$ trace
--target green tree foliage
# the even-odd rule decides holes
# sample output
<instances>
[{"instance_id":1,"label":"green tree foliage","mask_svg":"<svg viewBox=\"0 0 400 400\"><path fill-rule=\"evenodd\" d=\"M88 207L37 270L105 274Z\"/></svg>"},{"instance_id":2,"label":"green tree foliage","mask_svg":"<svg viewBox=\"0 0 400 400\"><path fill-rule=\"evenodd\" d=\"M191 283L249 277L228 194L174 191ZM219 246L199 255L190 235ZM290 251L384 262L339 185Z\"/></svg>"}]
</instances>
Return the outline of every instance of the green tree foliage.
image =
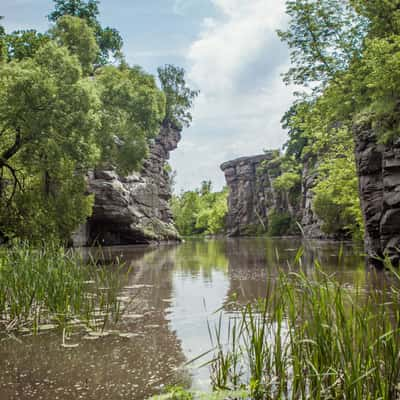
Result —
<instances>
[{"instance_id":1,"label":"green tree foliage","mask_svg":"<svg viewBox=\"0 0 400 400\"><path fill-rule=\"evenodd\" d=\"M49 20L53 22L57 21L61 17L67 15L71 16L75 16L85 20L89 25L93 26L98 22L97 19L99 15L99 1L97 0L54 0L55 6L55 10L48 16Z\"/></svg>"},{"instance_id":2,"label":"green tree foliage","mask_svg":"<svg viewBox=\"0 0 400 400\"><path fill-rule=\"evenodd\" d=\"M310 85L316 87L325 87L331 82L336 80L342 71L346 71L355 58L360 58L363 40L367 30L368 21L359 15L348 0L323 0L319 1L307 0L287 0L286 5L286 11L290 18L289 27L286 31L279 31L278 33L281 39L286 42L291 50L291 60L292 66L286 75L284 80L300 85Z\"/></svg>"},{"instance_id":3,"label":"green tree foliage","mask_svg":"<svg viewBox=\"0 0 400 400\"><path fill-rule=\"evenodd\" d=\"M289 172L289 171L283 173L274 180L273 185L274 189L288 192L292 189L297 187L301 182L301 176L299 173L293 172Z\"/></svg>"},{"instance_id":4,"label":"green tree foliage","mask_svg":"<svg viewBox=\"0 0 400 400\"><path fill-rule=\"evenodd\" d=\"M8 34L0 27L0 236L19 237L34 240L53 238L68 240L73 232L91 213L94 198L87 194L86 176L89 170L98 167L114 168L121 174L127 174L140 167L150 143L157 135L163 123L188 122L190 115L189 109L196 94L186 86L183 70L176 67L165 69L164 91L158 88L155 77L146 73L139 67L131 67L124 62L121 54L122 40L115 29L101 27L99 20L98 0L55 0L55 11L48 17L55 23L47 33L41 34L34 30L18 31ZM216 212L210 215L211 231L219 222ZM170 100L171 119L165 119L166 97ZM108 62L112 57L121 59L119 66L112 65Z\"/></svg>"},{"instance_id":5,"label":"green tree foliage","mask_svg":"<svg viewBox=\"0 0 400 400\"><path fill-rule=\"evenodd\" d=\"M286 146L288 155L292 155L300 164L306 162L313 167L320 177L314 189L316 196L314 209L324 222L323 229L330 233L346 232L358 236L362 229L355 161L352 152L353 147L352 126L360 121L369 122L382 142L391 143L400 137L400 111L398 106L400 89L400 4L398 0L324 0L320 1L306 0L294 1L288 0L286 4L290 22L287 30L278 34L288 44L291 51L292 68L286 74L286 81L310 87L313 96L306 96L295 104L283 119L284 126L289 129L289 140Z\"/></svg>"},{"instance_id":6,"label":"green tree foliage","mask_svg":"<svg viewBox=\"0 0 400 400\"><path fill-rule=\"evenodd\" d=\"M99 48L96 42L93 30L86 22L84 19L67 15L66 15L59 18L56 25L50 32L54 40L62 46L67 47L71 54L77 55L85 75L90 75L93 71L93 66L98 56Z\"/></svg>"},{"instance_id":7,"label":"green tree foliage","mask_svg":"<svg viewBox=\"0 0 400 400\"><path fill-rule=\"evenodd\" d=\"M359 14L368 20L368 36L371 38L377 38L386 37L395 34L395 35L400 34L400 2L397 0L352 0L351 3Z\"/></svg>"},{"instance_id":8,"label":"green tree foliage","mask_svg":"<svg viewBox=\"0 0 400 400\"><path fill-rule=\"evenodd\" d=\"M288 212L284 212L273 210L268 214L268 235L273 237L276 236L282 236L290 234L296 231L295 227L293 226L294 222L292 216Z\"/></svg>"},{"instance_id":9,"label":"green tree foliage","mask_svg":"<svg viewBox=\"0 0 400 400\"><path fill-rule=\"evenodd\" d=\"M175 222L179 232L182 236L187 236L205 234L216 234L223 233L225 229L225 220L227 212L227 202L228 192L226 188L220 192L212 192L211 181L204 181L200 188L194 191L188 191L183 193L179 196L174 196L171 202L171 206L173 213Z\"/></svg>"},{"instance_id":10,"label":"green tree foliage","mask_svg":"<svg viewBox=\"0 0 400 400\"><path fill-rule=\"evenodd\" d=\"M1 20L5 18L2 16L0 16L0 63L5 61L7 58L7 52L6 37L6 33L4 28L1 24Z\"/></svg>"},{"instance_id":11,"label":"green tree foliage","mask_svg":"<svg viewBox=\"0 0 400 400\"><path fill-rule=\"evenodd\" d=\"M298 162L302 160L304 148L307 146L309 138L307 136L307 132L304 131L304 117L310 107L309 103L305 101L294 103L281 119L282 128L288 131L289 140L284 144L285 154L288 157L293 157Z\"/></svg>"},{"instance_id":12,"label":"green tree foliage","mask_svg":"<svg viewBox=\"0 0 400 400\"><path fill-rule=\"evenodd\" d=\"M333 158L326 158L319 168L319 175L318 182L313 190L315 194L314 202L313 206L316 213L323 221L322 230L327 233L356 238L360 239L363 231L363 222L358 193L358 181L355 168L354 151L352 147L342 148L341 152L337 151Z\"/></svg>"},{"instance_id":13,"label":"green tree foliage","mask_svg":"<svg viewBox=\"0 0 400 400\"><path fill-rule=\"evenodd\" d=\"M47 236L68 237L73 227L87 215L91 200L84 195L83 184L83 174L95 160L96 150L94 137L98 123L95 116L96 94L89 84L82 79L81 67L75 57L70 55L67 49L50 42L37 51L34 57L20 62L13 61L0 67L0 130L2 137L0 145L1 207L0 223L2 232L8 235L34 238Z\"/></svg>"},{"instance_id":14,"label":"green tree foliage","mask_svg":"<svg viewBox=\"0 0 400 400\"><path fill-rule=\"evenodd\" d=\"M191 89L187 86L185 79L185 73L184 69L171 65L166 65L163 67L158 68L158 74L161 85L166 97L166 119L172 123L179 127L185 126L189 127L192 120L192 116L190 111L193 105L194 99L198 96L199 92Z\"/></svg>"},{"instance_id":15,"label":"green tree foliage","mask_svg":"<svg viewBox=\"0 0 400 400\"><path fill-rule=\"evenodd\" d=\"M22 59L33 57L38 50L51 39L49 37L47 34L42 34L32 29L30 30L26 30L16 31L9 34L5 35L5 41L9 60L24 60Z\"/></svg>"},{"instance_id":16,"label":"green tree foliage","mask_svg":"<svg viewBox=\"0 0 400 400\"><path fill-rule=\"evenodd\" d=\"M154 77L144 72L138 67L130 68L126 66L119 68L112 66L105 66L96 75L96 81L102 105L101 122L101 128L99 134L99 142L103 151L101 161L106 164L116 166L121 173L125 174L139 168L143 159L147 153L149 139L156 137L159 132L160 126L165 114L165 95L158 89Z\"/></svg>"},{"instance_id":17,"label":"green tree foliage","mask_svg":"<svg viewBox=\"0 0 400 400\"><path fill-rule=\"evenodd\" d=\"M119 67L105 66L92 73L92 68L98 49L94 32L83 19L71 16L59 17L46 40L35 41L39 36L31 30L22 38L18 33L13 36L15 45L9 61L0 65L0 231L7 236L34 239L44 239L50 237L66 240L70 237L72 231L90 215L94 198L86 193L86 175L89 169L99 166L110 166L125 174L139 168L148 148L149 141L156 136L165 117L165 95L157 86L154 77L144 72L138 67L131 68L125 64ZM24 43L31 43L28 47L24 48Z\"/></svg>"},{"instance_id":18,"label":"green tree foliage","mask_svg":"<svg viewBox=\"0 0 400 400\"><path fill-rule=\"evenodd\" d=\"M119 33L116 29L108 27L103 28L98 20L99 14L99 1L95 0L54 0L55 5L55 9L49 16L49 20L53 22L59 21L58 19L67 15L80 18L86 21L89 27L93 29L95 34L96 40L100 50L96 62L97 64L102 65L107 64L111 57L118 59L122 59L122 52L123 40Z\"/></svg>"}]
</instances>

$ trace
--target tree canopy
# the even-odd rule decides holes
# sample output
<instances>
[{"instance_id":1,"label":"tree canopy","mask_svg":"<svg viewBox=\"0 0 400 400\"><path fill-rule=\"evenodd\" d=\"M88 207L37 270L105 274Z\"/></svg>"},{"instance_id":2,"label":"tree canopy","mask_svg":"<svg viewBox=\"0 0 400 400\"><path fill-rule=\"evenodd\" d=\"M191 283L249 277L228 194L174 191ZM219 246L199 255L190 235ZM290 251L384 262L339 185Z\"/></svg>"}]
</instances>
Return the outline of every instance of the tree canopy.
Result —
<instances>
[{"instance_id":1,"label":"tree canopy","mask_svg":"<svg viewBox=\"0 0 400 400\"><path fill-rule=\"evenodd\" d=\"M375 128L379 141L390 143L400 137L400 115L398 106L400 89L400 2L396 0L320 0L287 0L286 5L290 20L287 30L279 32L281 39L289 45L292 66L285 76L286 82L304 86L305 92L282 119L283 127L288 129L289 139L286 145L286 159L292 157L300 165L306 162L313 168L319 177L313 190L315 194L314 210L323 222L323 228L329 233L346 231L357 237L362 230L362 225L354 151L353 125L366 120Z\"/></svg>"},{"instance_id":2,"label":"tree canopy","mask_svg":"<svg viewBox=\"0 0 400 400\"><path fill-rule=\"evenodd\" d=\"M186 236L210 234L220 234L225 232L225 223L226 215L228 211L227 206L228 189L224 188L221 192L213 192L211 181L203 181L199 188L193 191L187 191L179 195L172 198L171 205L176 225L180 234Z\"/></svg>"},{"instance_id":3,"label":"tree canopy","mask_svg":"<svg viewBox=\"0 0 400 400\"><path fill-rule=\"evenodd\" d=\"M166 119L178 126L189 126L192 120L191 109L192 108L194 99L198 96L199 92L191 89L187 85L185 79L185 74L184 69L173 65L166 65L163 67L158 67L158 74L161 85L166 97Z\"/></svg>"},{"instance_id":4,"label":"tree canopy","mask_svg":"<svg viewBox=\"0 0 400 400\"><path fill-rule=\"evenodd\" d=\"M166 115L166 97L179 100L185 95L192 99L190 90L185 84L183 70L171 66L171 70L179 71L175 87L159 88L155 77L147 73L137 66L132 67L123 61L116 65L112 62L121 50L122 41L115 30L101 27L98 21L99 11L97 1L72 0L68 1L57 0L49 19L55 22L48 32L40 33L34 30L16 31L8 34L0 25L0 234L9 238L17 237L40 241L50 237L67 241L75 229L91 214L93 199L87 192L86 177L91 168L115 168L118 173L125 175L140 168L150 143L158 134ZM187 118L191 100L178 108L187 114L173 114L178 118Z\"/></svg>"},{"instance_id":5,"label":"tree canopy","mask_svg":"<svg viewBox=\"0 0 400 400\"><path fill-rule=\"evenodd\" d=\"M100 13L99 10L99 0L54 0L55 5L55 9L48 17L51 22L56 22L61 18L65 16L73 16L85 20L88 26L93 29L99 49L97 60L97 64L103 65L108 63L110 58L121 59L122 57L122 52L123 40L118 31L114 28L107 27L103 28L98 19Z\"/></svg>"}]
</instances>

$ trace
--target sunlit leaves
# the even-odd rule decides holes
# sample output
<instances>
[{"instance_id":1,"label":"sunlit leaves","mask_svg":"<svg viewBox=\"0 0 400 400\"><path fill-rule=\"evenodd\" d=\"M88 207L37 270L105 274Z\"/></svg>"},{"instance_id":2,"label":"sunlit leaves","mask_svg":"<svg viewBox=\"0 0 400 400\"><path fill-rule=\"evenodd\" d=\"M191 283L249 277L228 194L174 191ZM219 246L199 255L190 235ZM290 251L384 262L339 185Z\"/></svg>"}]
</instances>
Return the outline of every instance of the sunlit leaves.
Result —
<instances>
[{"instance_id":1,"label":"sunlit leaves","mask_svg":"<svg viewBox=\"0 0 400 400\"><path fill-rule=\"evenodd\" d=\"M82 68L85 74L89 74L93 71L93 67L100 51L95 39L94 32L83 19L66 15L58 19L55 27L50 31L52 36L59 44L68 48L71 54L73 54L77 56L80 62Z\"/></svg>"},{"instance_id":2,"label":"sunlit leaves","mask_svg":"<svg viewBox=\"0 0 400 400\"><path fill-rule=\"evenodd\" d=\"M102 103L101 122L101 128L98 138L103 150L102 161L115 166L123 173L127 173L139 168L140 164L147 152L149 139L156 137L165 114L165 96L157 87L153 76L145 73L139 68L129 68L125 66L121 68L108 66L101 69L96 76L96 83Z\"/></svg>"},{"instance_id":3,"label":"sunlit leaves","mask_svg":"<svg viewBox=\"0 0 400 400\"><path fill-rule=\"evenodd\" d=\"M96 60L96 65L106 65L112 58L117 59L123 59L121 50L123 45L123 40L119 33L116 29L108 27L103 28L98 20L99 14L99 1L95 0L54 0L55 7L54 11L49 15L49 21L56 22L61 18L67 16L71 16L79 18L85 21L89 27L93 29L99 49Z\"/></svg>"},{"instance_id":4,"label":"sunlit leaves","mask_svg":"<svg viewBox=\"0 0 400 400\"><path fill-rule=\"evenodd\" d=\"M185 74L183 69L172 65L166 65L163 67L158 68L158 74L161 84L161 85L166 97L166 119L178 126L189 126L192 120L191 109L192 108L194 99L198 96L199 92L191 89L187 86L185 79Z\"/></svg>"},{"instance_id":5,"label":"sunlit leaves","mask_svg":"<svg viewBox=\"0 0 400 400\"><path fill-rule=\"evenodd\" d=\"M360 56L363 39L366 33L367 20L355 12L348 0L325 0L321 1L307 0L287 0L286 5L286 11L290 18L288 30L278 32L282 40L286 42L291 50L291 62L292 66L285 76L285 81L301 85L309 85L314 88L323 88L331 81L335 81L338 72L346 70L354 59Z\"/></svg>"},{"instance_id":6,"label":"sunlit leaves","mask_svg":"<svg viewBox=\"0 0 400 400\"><path fill-rule=\"evenodd\" d=\"M174 220L180 234L186 236L201 234L216 234L223 233L225 229L225 221L228 210L227 205L228 190L226 188L220 192L211 192L211 182L205 181L200 189L193 191L187 191L178 196L174 196L171 202L171 206L174 217Z\"/></svg>"}]
</instances>

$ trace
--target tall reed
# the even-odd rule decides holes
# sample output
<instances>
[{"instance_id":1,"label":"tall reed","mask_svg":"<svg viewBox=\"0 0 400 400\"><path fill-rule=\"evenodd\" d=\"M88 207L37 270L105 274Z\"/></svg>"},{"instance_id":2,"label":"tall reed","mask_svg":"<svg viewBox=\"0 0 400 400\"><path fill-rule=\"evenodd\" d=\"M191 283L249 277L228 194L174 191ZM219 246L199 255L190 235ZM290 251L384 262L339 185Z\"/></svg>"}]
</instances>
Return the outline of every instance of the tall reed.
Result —
<instances>
[{"instance_id":1,"label":"tall reed","mask_svg":"<svg viewBox=\"0 0 400 400\"><path fill-rule=\"evenodd\" d=\"M383 291L371 290L367 293L359 288L351 288L340 284L333 278L317 268L311 277L302 272L281 273L266 297L253 304L242 306L238 316L240 322L235 324L235 351L230 340L225 344L219 328L216 329L217 344L214 358L209 363L213 377L220 375L228 356L231 363L223 373L224 380L213 379L214 389L228 389L247 388L252 399L400 399L400 296L396 286L400 281L398 274L394 274L394 286ZM230 372L238 370L244 371L240 378ZM229 332L230 338L234 332Z\"/></svg>"},{"instance_id":2,"label":"tall reed","mask_svg":"<svg viewBox=\"0 0 400 400\"><path fill-rule=\"evenodd\" d=\"M98 265L98 260L91 258L85 260L79 253L68 250L56 244L49 244L37 249L26 243L18 243L10 247L0 249L0 329L7 330L30 330L35 333L39 330L53 326L65 329L75 324L83 324L87 326L104 328L108 321L115 321L119 318L121 305L117 297L122 283L118 271L121 266L114 267L112 271Z\"/></svg>"}]
</instances>

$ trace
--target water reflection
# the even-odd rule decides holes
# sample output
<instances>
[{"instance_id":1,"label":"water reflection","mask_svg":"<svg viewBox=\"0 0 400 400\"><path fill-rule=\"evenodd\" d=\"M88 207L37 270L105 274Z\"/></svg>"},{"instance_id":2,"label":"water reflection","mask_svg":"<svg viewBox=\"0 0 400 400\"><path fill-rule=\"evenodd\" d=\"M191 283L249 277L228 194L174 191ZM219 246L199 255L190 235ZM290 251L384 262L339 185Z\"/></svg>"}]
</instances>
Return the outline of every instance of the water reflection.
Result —
<instances>
[{"instance_id":1,"label":"water reflection","mask_svg":"<svg viewBox=\"0 0 400 400\"><path fill-rule=\"evenodd\" d=\"M339 281L350 285L367 288L381 285L382 279L378 277L370 278L364 267L364 260L359 249L346 243L340 251L338 243L312 242L290 239L245 238L241 239L193 240L178 246L166 246L155 248L117 247L103 250L109 258L122 257L132 269L129 276L129 282L121 295L128 303L126 315L118 328L122 331L131 334L129 338L123 338L113 335L96 340L85 340L79 335L71 339L80 345L75 349L62 349L60 335L54 333L41 335L37 337L24 336L15 338L6 337L0 338L0 399L69 399L73 398L98 399L141 399L158 392L163 385L181 383L204 389L208 384L208 370L181 368L185 362L210 348L207 320L213 321L217 317L211 312L227 305L230 298L236 294L240 303L246 303L266 294L267 281L275 278L279 269L291 269L298 248L303 245L302 268L310 274L317 259L326 271L334 274Z\"/></svg>"}]
</instances>

